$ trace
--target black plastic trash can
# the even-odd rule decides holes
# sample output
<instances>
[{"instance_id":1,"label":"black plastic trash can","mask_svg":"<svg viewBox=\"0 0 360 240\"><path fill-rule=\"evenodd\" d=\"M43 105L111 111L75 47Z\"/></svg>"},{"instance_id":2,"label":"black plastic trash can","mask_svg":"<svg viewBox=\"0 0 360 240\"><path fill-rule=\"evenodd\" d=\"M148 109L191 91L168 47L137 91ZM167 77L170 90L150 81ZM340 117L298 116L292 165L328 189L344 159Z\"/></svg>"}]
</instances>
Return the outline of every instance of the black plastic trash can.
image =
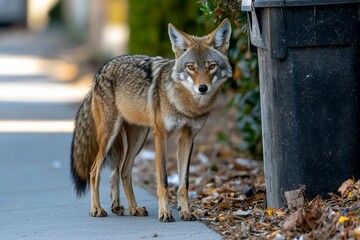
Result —
<instances>
[{"instance_id":1,"label":"black plastic trash can","mask_svg":"<svg viewBox=\"0 0 360 240\"><path fill-rule=\"evenodd\" d=\"M280 208L284 206L284 192L296 189L301 185L306 185L306 197L311 199L317 195L327 196L329 192L336 192L341 183L349 178L360 179L360 0L253 0L243 0L242 11L248 11L248 17L251 45L257 51L259 64L265 175L268 207Z\"/></svg>"}]
</instances>

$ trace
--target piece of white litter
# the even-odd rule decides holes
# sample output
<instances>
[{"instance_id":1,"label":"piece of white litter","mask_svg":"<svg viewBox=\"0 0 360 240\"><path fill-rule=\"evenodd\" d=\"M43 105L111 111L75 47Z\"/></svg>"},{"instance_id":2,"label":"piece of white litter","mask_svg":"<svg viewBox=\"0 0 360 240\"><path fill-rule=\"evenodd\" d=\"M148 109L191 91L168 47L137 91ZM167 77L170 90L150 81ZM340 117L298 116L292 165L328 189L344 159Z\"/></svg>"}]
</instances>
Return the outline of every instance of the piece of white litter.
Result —
<instances>
[{"instance_id":1,"label":"piece of white litter","mask_svg":"<svg viewBox=\"0 0 360 240\"><path fill-rule=\"evenodd\" d=\"M329 213L328 214L328 219L331 220L332 220L335 213L334 211L330 209Z\"/></svg>"},{"instance_id":2,"label":"piece of white litter","mask_svg":"<svg viewBox=\"0 0 360 240\"><path fill-rule=\"evenodd\" d=\"M234 211L233 214L235 214L235 215L244 217L249 215L253 212L250 210L245 211L241 210L236 210L238 211Z\"/></svg>"},{"instance_id":3,"label":"piece of white litter","mask_svg":"<svg viewBox=\"0 0 360 240\"><path fill-rule=\"evenodd\" d=\"M298 238L294 238L294 240L304 240L305 239L304 235L302 235Z\"/></svg>"},{"instance_id":4,"label":"piece of white litter","mask_svg":"<svg viewBox=\"0 0 360 240\"><path fill-rule=\"evenodd\" d=\"M205 164L208 163L209 159L208 158L204 153L200 152L197 154L197 157L201 162Z\"/></svg>"},{"instance_id":5,"label":"piece of white litter","mask_svg":"<svg viewBox=\"0 0 360 240\"><path fill-rule=\"evenodd\" d=\"M179 175L176 173L173 174L169 176L168 177L168 183L178 186L179 186Z\"/></svg>"},{"instance_id":6,"label":"piece of white litter","mask_svg":"<svg viewBox=\"0 0 360 240\"><path fill-rule=\"evenodd\" d=\"M195 173L199 170L199 166L190 165L189 170L190 173Z\"/></svg>"},{"instance_id":7,"label":"piece of white litter","mask_svg":"<svg viewBox=\"0 0 360 240\"><path fill-rule=\"evenodd\" d=\"M286 238L283 236L279 233L277 233L274 239L279 240L283 240Z\"/></svg>"},{"instance_id":8,"label":"piece of white litter","mask_svg":"<svg viewBox=\"0 0 360 240\"><path fill-rule=\"evenodd\" d=\"M196 186L200 185L203 180L201 177L195 179L195 184Z\"/></svg>"},{"instance_id":9,"label":"piece of white litter","mask_svg":"<svg viewBox=\"0 0 360 240\"><path fill-rule=\"evenodd\" d=\"M144 149L143 150L142 149L138 155L137 155L136 159L154 160L155 160L155 152L153 151L148 150Z\"/></svg>"},{"instance_id":10,"label":"piece of white litter","mask_svg":"<svg viewBox=\"0 0 360 240\"><path fill-rule=\"evenodd\" d=\"M248 167L256 167L260 164L257 161L253 160L246 159L240 158L239 158L235 160L236 162L237 163L243 166Z\"/></svg>"},{"instance_id":11,"label":"piece of white litter","mask_svg":"<svg viewBox=\"0 0 360 240\"><path fill-rule=\"evenodd\" d=\"M60 169L62 164L61 163L60 161L54 161L52 164L53 168L58 169Z\"/></svg>"},{"instance_id":12,"label":"piece of white litter","mask_svg":"<svg viewBox=\"0 0 360 240\"><path fill-rule=\"evenodd\" d=\"M191 199L198 197L197 196L197 192L195 191L189 191L188 193L188 197Z\"/></svg>"}]
</instances>

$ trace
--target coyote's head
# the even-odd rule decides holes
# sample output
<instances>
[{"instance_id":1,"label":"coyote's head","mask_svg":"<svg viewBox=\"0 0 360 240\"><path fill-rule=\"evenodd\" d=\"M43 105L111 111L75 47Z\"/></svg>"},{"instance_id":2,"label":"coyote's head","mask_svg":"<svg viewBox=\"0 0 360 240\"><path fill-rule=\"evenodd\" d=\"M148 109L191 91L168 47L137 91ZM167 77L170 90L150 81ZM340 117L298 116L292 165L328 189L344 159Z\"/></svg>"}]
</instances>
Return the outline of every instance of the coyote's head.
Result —
<instances>
[{"instance_id":1,"label":"coyote's head","mask_svg":"<svg viewBox=\"0 0 360 240\"><path fill-rule=\"evenodd\" d=\"M168 29L169 35L172 45L173 52L175 53L176 59L172 74L172 78L176 81L180 81L186 88L194 94L199 94L204 95L218 89L232 74L231 68L226 55L229 45L229 41L231 33L231 26L229 20L225 19L215 30L208 35L201 37L191 36L179 30L170 23Z\"/></svg>"}]
</instances>

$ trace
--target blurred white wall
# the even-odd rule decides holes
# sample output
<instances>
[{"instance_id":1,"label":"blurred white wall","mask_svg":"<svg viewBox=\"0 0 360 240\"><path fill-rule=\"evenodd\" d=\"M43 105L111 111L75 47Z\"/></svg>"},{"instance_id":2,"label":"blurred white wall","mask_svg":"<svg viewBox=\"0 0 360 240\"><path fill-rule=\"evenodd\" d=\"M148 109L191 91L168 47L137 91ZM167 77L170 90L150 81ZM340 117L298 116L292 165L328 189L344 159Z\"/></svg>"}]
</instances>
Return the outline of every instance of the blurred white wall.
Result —
<instances>
[{"instance_id":1,"label":"blurred white wall","mask_svg":"<svg viewBox=\"0 0 360 240\"><path fill-rule=\"evenodd\" d=\"M13 24L21 26L26 26L32 31L36 31L40 32L46 29L49 23L49 13L54 6L61 1L62 11L66 28L68 32L73 37L81 42L85 43L90 54L109 57L127 53L127 48L129 36L129 30L127 22L128 4L128 0L0 0L0 24Z\"/></svg>"}]
</instances>

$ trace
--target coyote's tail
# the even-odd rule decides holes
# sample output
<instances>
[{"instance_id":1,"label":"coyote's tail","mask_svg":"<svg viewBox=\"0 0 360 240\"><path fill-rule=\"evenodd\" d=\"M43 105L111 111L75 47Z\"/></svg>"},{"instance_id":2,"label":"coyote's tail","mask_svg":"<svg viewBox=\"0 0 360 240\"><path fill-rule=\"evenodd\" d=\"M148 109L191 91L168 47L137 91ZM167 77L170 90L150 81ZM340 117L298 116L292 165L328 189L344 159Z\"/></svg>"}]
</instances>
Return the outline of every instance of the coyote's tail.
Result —
<instances>
[{"instance_id":1,"label":"coyote's tail","mask_svg":"<svg viewBox=\"0 0 360 240\"><path fill-rule=\"evenodd\" d=\"M91 110L92 93L90 91L86 96L82 104L77 113L75 123L75 127L73 135L71 150L71 158L70 167L72 179L77 196L79 197L83 196L86 192L88 186L90 174L91 167L95 159L98 150L98 146L96 140L96 132Z\"/></svg>"}]
</instances>

